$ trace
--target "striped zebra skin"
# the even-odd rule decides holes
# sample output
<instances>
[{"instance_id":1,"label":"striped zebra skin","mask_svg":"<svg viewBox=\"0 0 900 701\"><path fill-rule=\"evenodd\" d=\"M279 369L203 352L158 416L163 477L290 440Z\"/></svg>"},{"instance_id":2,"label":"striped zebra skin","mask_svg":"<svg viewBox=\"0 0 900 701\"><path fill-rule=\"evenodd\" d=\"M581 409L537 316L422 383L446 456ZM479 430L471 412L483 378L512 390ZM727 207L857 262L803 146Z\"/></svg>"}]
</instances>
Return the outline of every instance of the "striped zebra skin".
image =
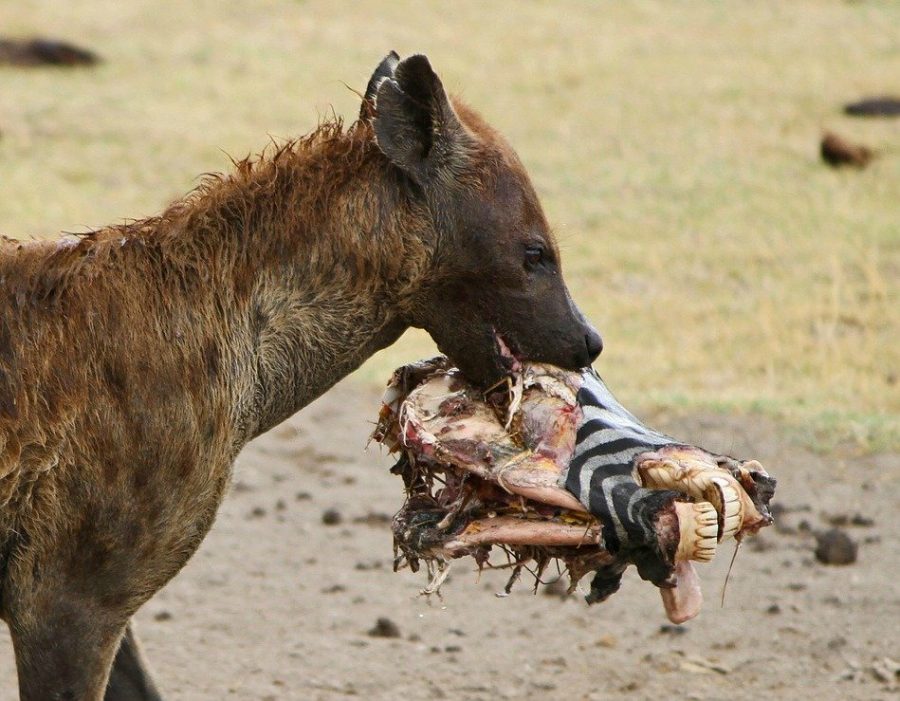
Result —
<instances>
[{"instance_id":1,"label":"striped zebra skin","mask_svg":"<svg viewBox=\"0 0 900 701\"><path fill-rule=\"evenodd\" d=\"M576 397L583 416L577 430L575 449L565 477L565 486L602 523L604 545L609 552L621 555L636 564L642 577L658 583L666 580L671 572L669 558L659 551L658 541L653 527L654 515L674 502L679 493L674 491L645 489L640 486L633 475L633 460L638 454L680 442L675 439L645 426L617 401L593 369L585 369L583 373L583 383Z\"/></svg>"}]
</instances>

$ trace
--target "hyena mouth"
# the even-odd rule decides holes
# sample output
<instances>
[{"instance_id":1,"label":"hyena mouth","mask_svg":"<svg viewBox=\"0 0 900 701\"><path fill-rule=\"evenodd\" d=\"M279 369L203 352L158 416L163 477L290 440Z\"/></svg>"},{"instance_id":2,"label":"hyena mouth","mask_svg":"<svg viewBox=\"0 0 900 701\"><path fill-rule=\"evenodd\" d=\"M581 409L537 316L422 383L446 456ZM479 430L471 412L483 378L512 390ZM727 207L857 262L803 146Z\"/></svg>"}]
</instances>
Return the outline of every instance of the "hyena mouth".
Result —
<instances>
[{"instance_id":1,"label":"hyena mouth","mask_svg":"<svg viewBox=\"0 0 900 701\"><path fill-rule=\"evenodd\" d=\"M496 329L492 329L495 346L495 353L499 361L498 364L510 373L520 372L522 368L522 357L515 342L510 338L499 333Z\"/></svg>"},{"instance_id":2,"label":"hyena mouth","mask_svg":"<svg viewBox=\"0 0 900 701\"><path fill-rule=\"evenodd\" d=\"M490 564L491 549L497 547L513 558L514 567L507 591L530 562L538 579L551 561L559 560L569 573L571 594L584 574L595 573L588 602L601 601L616 590L622 573L629 564L660 587L667 616L678 623L698 614L702 600L693 561L711 561L722 539L743 537L772 522L767 508L775 484L756 461L742 462L689 446L644 426L614 399L597 375L520 362L498 334L498 346L516 364L505 391L480 392L442 357L399 368L389 383L373 438L401 456L391 472L403 476L407 501L394 518L395 569L408 565L415 572L424 561L433 578L424 593L437 593L452 559L473 555L479 568Z\"/></svg>"}]
</instances>

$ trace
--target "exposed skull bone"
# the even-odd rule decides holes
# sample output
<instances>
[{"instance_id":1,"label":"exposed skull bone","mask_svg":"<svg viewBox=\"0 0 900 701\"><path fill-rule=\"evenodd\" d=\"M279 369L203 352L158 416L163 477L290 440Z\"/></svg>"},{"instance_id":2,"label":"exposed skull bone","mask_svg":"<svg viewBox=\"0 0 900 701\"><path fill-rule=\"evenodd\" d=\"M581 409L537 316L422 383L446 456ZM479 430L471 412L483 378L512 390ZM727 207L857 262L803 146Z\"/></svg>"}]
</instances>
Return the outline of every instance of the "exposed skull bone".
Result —
<instances>
[{"instance_id":1,"label":"exposed skull bone","mask_svg":"<svg viewBox=\"0 0 900 701\"><path fill-rule=\"evenodd\" d=\"M395 542L405 560L415 568L419 559L440 563L439 573L449 560L471 554L483 564L492 546L504 546L522 560L535 559L541 568L554 556L566 563L574 586L585 572L597 572L589 600L598 602L617 589L621 572L630 561L638 564L640 574L659 585L667 615L673 622L683 622L700 612L700 585L691 561L710 562L723 539L743 537L772 522L767 506L775 484L757 461L742 462L686 445L644 426L618 403L593 371L570 372L539 364L516 366L505 392L485 397L442 357L399 368L388 385L375 438L403 456L395 470L403 474L410 499L394 520ZM610 456L602 452L609 445L609 450L628 449ZM627 508L622 503L621 494L629 494Z\"/></svg>"}]
</instances>

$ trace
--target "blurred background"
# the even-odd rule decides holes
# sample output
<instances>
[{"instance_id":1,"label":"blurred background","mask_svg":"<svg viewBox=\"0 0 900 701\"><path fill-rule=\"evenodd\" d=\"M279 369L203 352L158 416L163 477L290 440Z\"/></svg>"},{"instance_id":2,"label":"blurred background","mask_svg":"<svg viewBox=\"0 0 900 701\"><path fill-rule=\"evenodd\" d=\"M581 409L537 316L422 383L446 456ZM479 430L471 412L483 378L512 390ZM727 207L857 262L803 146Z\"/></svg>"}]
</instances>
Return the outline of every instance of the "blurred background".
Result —
<instances>
[{"instance_id":1,"label":"blurred background","mask_svg":"<svg viewBox=\"0 0 900 701\"><path fill-rule=\"evenodd\" d=\"M362 453L379 393L392 368L435 351L426 335L412 331L303 413L251 444L238 460L235 485L208 539L186 570L137 614L143 638L168 699L460 698L655 699L677 694L689 699L887 699L900 687L896 622L900 619L897 488L900 477L900 119L847 117L843 105L866 97L900 93L900 3L890 0L807 0L744 2L381 2L162 0L18 0L0 3L0 64L4 38L52 37L90 49L103 60L87 67L0 65L0 233L19 238L43 238L151 215L195 186L202 172L231 170L230 161L303 133L336 114L352 122L370 73L388 50L426 53L448 89L481 111L514 145L528 169L561 245L565 272L573 296L604 336L606 350L595 365L622 402L658 428L714 450L760 459L779 480L777 524L740 551L724 609L717 602L731 550L703 571L708 605L690 626L666 626L653 588L629 574L620 594L591 611L574 596L562 603L525 591L499 603L492 595L506 580L503 571L476 581L469 562L458 567L441 603L418 598L423 576L391 573L389 519L403 498L399 481L386 475L389 457ZM830 167L819 154L825 131L873 152L850 167ZM8 636L0 629L0 697L13 698L15 681ZM853 557L820 555L821 534L845 528Z\"/></svg>"},{"instance_id":2,"label":"blurred background","mask_svg":"<svg viewBox=\"0 0 900 701\"><path fill-rule=\"evenodd\" d=\"M596 3L506 2L476 3L359 2L340 7L328 2L273 0L246 2L68 2L23 0L0 5L0 27L4 35L62 37L94 50L105 60L95 68L72 70L0 69L0 230L12 237L44 237L150 215L194 186L200 172L229 170L229 157L259 152L269 142L303 134L334 113L352 121L360 100L347 86L360 90L385 51L426 52L449 89L473 105L509 138L528 168L562 246L565 270L575 298L604 336L606 348L596 367L626 403L678 410L757 411L782 419L819 447L884 448L900 442L900 120L844 117L843 103L900 88L900 3L831 1L695 3L688 9L662 2ZM880 153L865 170L828 168L818 157L822 131L836 130ZM361 381L381 383L394 366L434 350L425 335L413 332L358 373Z\"/></svg>"}]
</instances>

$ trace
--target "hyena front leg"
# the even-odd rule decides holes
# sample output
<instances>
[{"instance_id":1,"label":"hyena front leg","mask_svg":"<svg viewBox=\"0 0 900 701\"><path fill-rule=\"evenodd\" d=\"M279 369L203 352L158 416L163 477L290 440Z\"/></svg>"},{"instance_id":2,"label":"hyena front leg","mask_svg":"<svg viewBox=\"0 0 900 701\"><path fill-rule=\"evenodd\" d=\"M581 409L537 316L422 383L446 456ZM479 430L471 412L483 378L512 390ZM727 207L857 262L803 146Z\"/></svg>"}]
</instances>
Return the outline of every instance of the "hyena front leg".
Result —
<instances>
[{"instance_id":1,"label":"hyena front leg","mask_svg":"<svg viewBox=\"0 0 900 701\"><path fill-rule=\"evenodd\" d=\"M139 644L133 629L133 622L129 622L115 657L103 701L162 701L162 698L153 681L149 672Z\"/></svg>"},{"instance_id":2,"label":"hyena front leg","mask_svg":"<svg viewBox=\"0 0 900 701\"><path fill-rule=\"evenodd\" d=\"M17 609L9 613L8 618L15 655L21 701L47 701L53 699L77 701L101 701L104 697L109 672L127 622L127 616L112 615L96 602L77 594L68 594L60 588L47 598L46 588L42 586L41 601L33 601L27 609Z\"/></svg>"}]
</instances>

